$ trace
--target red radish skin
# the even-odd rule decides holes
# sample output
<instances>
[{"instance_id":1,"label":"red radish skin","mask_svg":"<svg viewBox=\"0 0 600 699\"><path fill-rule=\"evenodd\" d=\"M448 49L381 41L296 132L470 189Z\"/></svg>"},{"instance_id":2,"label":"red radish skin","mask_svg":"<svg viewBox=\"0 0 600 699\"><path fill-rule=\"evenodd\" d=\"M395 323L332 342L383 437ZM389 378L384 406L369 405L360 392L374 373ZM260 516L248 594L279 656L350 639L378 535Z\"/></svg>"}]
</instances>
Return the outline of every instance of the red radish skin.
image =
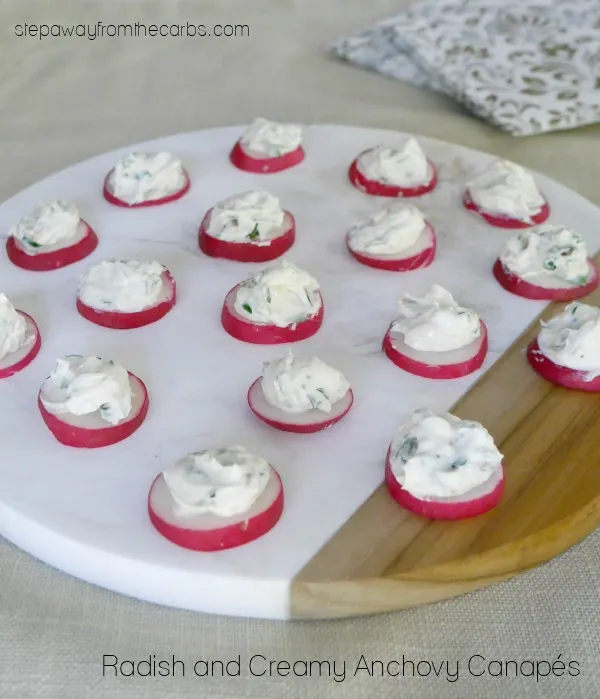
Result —
<instances>
[{"instance_id":1,"label":"red radish skin","mask_svg":"<svg viewBox=\"0 0 600 699\"><path fill-rule=\"evenodd\" d=\"M167 286L169 290L166 294L166 299L150 307L137 312L126 313L115 311L106 311L93 308L87 305L78 298L76 304L78 312L89 321L98 325L112 329L122 330L138 328L154 323L164 317L174 306L176 302L176 285L171 273L167 271L163 273L163 284Z\"/></svg>"},{"instance_id":2,"label":"red radish skin","mask_svg":"<svg viewBox=\"0 0 600 699\"><path fill-rule=\"evenodd\" d=\"M261 537L271 530L278 522L284 510L284 495L282 481L276 470L271 466L271 477L274 481L276 494L274 498L270 498L265 507L259 510L256 515L244 519L240 516L232 518L218 517L214 515L201 515L194 518L214 523L218 520L224 523L229 519L233 520L231 523L204 528L194 528L186 527L186 520L182 520L182 526L178 526L159 514L154 501L158 499L157 491L167 489L162 473L154 480L148 498L148 512L151 523L162 536L178 546L195 551L212 552L225 550L241 546ZM261 496L257 502L265 498ZM175 519L172 513L170 519Z\"/></svg>"},{"instance_id":3,"label":"red radish skin","mask_svg":"<svg viewBox=\"0 0 600 699\"><path fill-rule=\"evenodd\" d=\"M510 229L523 229L538 225L546 221L550 214L550 207L546 200L539 212L531 217L531 222L511 218L507 216L496 215L488 213L483 210L474 203L468 191L466 191L464 197L463 202L466 209L474 213L483 219L489 224L495 227Z\"/></svg>"},{"instance_id":4,"label":"red radish skin","mask_svg":"<svg viewBox=\"0 0 600 699\"><path fill-rule=\"evenodd\" d=\"M81 224L85 226L86 232L83 238L73 245L48 252L31 255L23 251L16 242L13 236L8 237L6 245L7 254L11 262L20 268L31 271L52 271L75 263L85 258L93 252L98 245L98 238L95 232L85 221L81 220Z\"/></svg>"},{"instance_id":5,"label":"red radish skin","mask_svg":"<svg viewBox=\"0 0 600 699\"><path fill-rule=\"evenodd\" d=\"M527 351L527 358L529 363L538 374L547 381L556 385L569 389L592 393L596 393L600 392L600 376L590 380L586 380L587 372L571 369L557 364L543 354L539 347L538 341L536 337L529 345Z\"/></svg>"},{"instance_id":6,"label":"red radish skin","mask_svg":"<svg viewBox=\"0 0 600 699\"><path fill-rule=\"evenodd\" d=\"M484 514L498 505L502 497L504 489L504 469L502 464L502 476L494 489L490 492L474 499L457 502L450 502L442 500L424 500L416 497L405 491L394 475L391 466L390 452L388 449L385 472L385 483L392 498L403 508L419 516L435 520L456 520L470 518Z\"/></svg>"},{"instance_id":7,"label":"red radish skin","mask_svg":"<svg viewBox=\"0 0 600 699\"><path fill-rule=\"evenodd\" d=\"M7 363L11 361L11 356L9 355L0 361L0 379L9 378L25 368L35 359L39 352L41 347L41 336L38 328L33 318L23 311L17 310L20 315L24 317L29 328L33 329L35 338L33 343L24 355L23 352L18 350L14 355L21 355L18 360L11 364Z\"/></svg>"},{"instance_id":8,"label":"red radish skin","mask_svg":"<svg viewBox=\"0 0 600 699\"><path fill-rule=\"evenodd\" d=\"M488 351L488 335L487 328L484 322L480 320L481 334L481 344L476 354L467 360L452 364L430 364L422 362L407 356L395 348L390 328L383 341L383 350L390 360L400 368L415 375L431 379L454 379L466 376L476 371L482 366ZM428 353L423 352L423 357Z\"/></svg>"},{"instance_id":9,"label":"red radish skin","mask_svg":"<svg viewBox=\"0 0 600 699\"><path fill-rule=\"evenodd\" d=\"M353 250L350 244L350 240L349 233L346 239L348 250L355 259L362 264L370 267L389 271L402 272L414 270L427 267L433 262L436 252L436 240L434 231L430 224L427 224L426 230L430 233L432 240L432 245L414 255L407 257L378 256Z\"/></svg>"},{"instance_id":10,"label":"red radish skin","mask_svg":"<svg viewBox=\"0 0 600 699\"><path fill-rule=\"evenodd\" d=\"M103 195L106 201L115 206L127 208L140 208L145 207L158 206L175 201L183 197L189 190L191 185L191 181L188 173L184 169L185 177L185 184L181 189L171 194L161 198L130 204L118 198L111 193L108 186L109 180L112 170L107 175L104 182Z\"/></svg>"},{"instance_id":11,"label":"red radish skin","mask_svg":"<svg viewBox=\"0 0 600 699\"><path fill-rule=\"evenodd\" d=\"M99 448L108 446L124 440L130 436L141 426L145 419L149 408L149 399L147 390L145 385L139 378L128 372L134 393L138 398L139 407L132 409L132 414L119 424L103 426L98 428L81 427L62 420L60 415L55 415L47 411L41 400L41 390L38 398L38 406L43 419L46 425L58 441L67 446L79 448ZM90 416L80 416L86 418Z\"/></svg>"},{"instance_id":12,"label":"red radish skin","mask_svg":"<svg viewBox=\"0 0 600 699\"><path fill-rule=\"evenodd\" d=\"M295 166L302 162L305 157L305 152L301 146L290 152L277 157L263 156L259 154L251 154L242 144L240 140L238 140L230 153L230 162L237 168L244 171L259 174L270 174L280 172Z\"/></svg>"},{"instance_id":13,"label":"red radish skin","mask_svg":"<svg viewBox=\"0 0 600 699\"><path fill-rule=\"evenodd\" d=\"M333 405L331 413L325 413L316 409L309 411L309 414L295 414L286 412L268 404L262 390L261 383L262 379L258 378L250 387L247 398L250 409L258 418L273 428L281 431L299 434L309 434L318 432L329 428L336 424L346 416L353 404L354 398L351 388L342 399Z\"/></svg>"},{"instance_id":14,"label":"red radish skin","mask_svg":"<svg viewBox=\"0 0 600 699\"><path fill-rule=\"evenodd\" d=\"M559 288L542 287L528 282L512 272L498 258L494 264L493 271L494 276L503 288L509 292L527 299L536 300L546 300L560 302L566 302L581 298L595 290L599 284L599 272L591 257L588 261L591 273L589 280L586 284Z\"/></svg>"},{"instance_id":15,"label":"red radish skin","mask_svg":"<svg viewBox=\"0 0 600 699\"><path fill-rule=\"evenodd\" d=\"M368 151L364 151L351 164L349 170L349 178L351 182L355 187L369 195L387 197L402 197L409 198L422 196L432 191L436 186L438 181L436 168L434 164L428 160L429 165L432 173L432 177L428 182L421 185L410 187L401 187L394 185L385 184L375 180L370 180L361 173L358 167L358 161L361 156Z\"/></svg>"},{"instance_id":16,"label":"red radish skin","mask_svg":"<svg viewBox=\"0 0 600 699\"><path fill-rule=\"evenodd\" d=\"M268 245L260 244L251 241L245 242L238 242L222 240L208 234L207 230L212 209L206 213L199 230L199 247L208 257L223 258L243 262L265 262L273 260L281 256L291 248L295 241L295 219L289 212L285 212L287 228L278 236L272 239Z\"/></svg>"},{"instance_id":17,"label":"red radish skin","mask_svg":"<svg viewBox=\"0 0 600 699\"><path fill-rule=\"evenodd\" d=\"M324 308L322 299L319 294L321 302L318 312L312 317L295 325L282 328L272 325L251 323L237 313L234 307L236 297L240 284L229 291L224 302L221 315L221 322L226 332L236 339L253 344L280 344L301 341L313 336L321 327L324 315Z\"/></svg>"}]
</instances>

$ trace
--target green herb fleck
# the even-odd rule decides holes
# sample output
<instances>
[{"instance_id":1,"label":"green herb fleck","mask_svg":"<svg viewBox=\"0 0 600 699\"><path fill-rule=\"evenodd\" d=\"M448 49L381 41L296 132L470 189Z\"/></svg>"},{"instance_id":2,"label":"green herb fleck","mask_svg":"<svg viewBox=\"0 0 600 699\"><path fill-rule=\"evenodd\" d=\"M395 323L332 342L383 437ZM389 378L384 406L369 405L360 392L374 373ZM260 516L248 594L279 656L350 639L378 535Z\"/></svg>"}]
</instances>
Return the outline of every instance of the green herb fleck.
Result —
<instances>
[{"instance_id":1,"label":"green herb fleck","mask_svg":"<svg viewBox=\"0 0 600 699\"><path fill-rule=\"evenodd\" d=\"M242 307L246 312L250 314L252 313L252 309L250 305L246 303L247 304L243 304Z\"/></svg>"},{"instance_id":2,"label":"green herb fleck","mask_svg":"<svg viewBox=\"0 0 600 699\"><path fill-rule=\"evenodd\" d=\"M556 269L556 265L552 260L548 259L546 260L545 260L543 264L544 268L545 268L551 271L555 271Z\"/></svg>"},{"instance_id":3,"label":"green herb fleck","mask_svg":"<svg viewBox=\"0 0 600 699\"><path fill-rule=\"evenodd\" d=\"M581 286L585 285L587 283L588 279L588 277L584 275L581 276L580 276L576 279L576 283Z\"/></svg>"},{"instance_id":4,"label":"green herb fleck","mask_svg":"<svg viewBox=\"0 0 600 699\"><path fill-rule=\"evenodd\" d=\"M248 239L253 240L257 240L260 236L259 230L258 228L258 224L255 224L255 225L252 231L247 235Z\"/></svg>"},{"instance_id":5,"label":"green herb fleck","mask_svg":"<svg viewBox=\"0 0 600 699\"><path fill-rule=\"evenodd\" d=\"M42 245L34 241L28 237L24 236L23 238L23 242L27 245L33 248L38 248Z\"/></svg>"}]
</instances>

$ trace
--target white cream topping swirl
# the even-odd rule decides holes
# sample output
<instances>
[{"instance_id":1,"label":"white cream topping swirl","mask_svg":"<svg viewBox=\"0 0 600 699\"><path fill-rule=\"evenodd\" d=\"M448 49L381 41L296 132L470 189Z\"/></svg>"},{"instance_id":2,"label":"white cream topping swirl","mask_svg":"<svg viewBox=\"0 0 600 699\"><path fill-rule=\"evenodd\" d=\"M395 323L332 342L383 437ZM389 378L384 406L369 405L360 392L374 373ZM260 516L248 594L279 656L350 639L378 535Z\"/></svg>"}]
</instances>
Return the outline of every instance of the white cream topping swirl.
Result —
<instances>
[{"instance_id":1,"label":"white cream topping swirl","mask_svg":"<svg viewBox=\"0 0 600 699\"><path fill-rule=\"evenodd\" d=\"M391 255L400 253L415 244L425 229L426 225L425 215L414 206L400 203L395 203L380 210L355 224L349 232L349 244L353 250L374 255Z\"/></svg>"},{"instance_id":2,"label":"white cream topping swirl","mask_svg":"<svg viewBox=\"0 0 600 699\"><path fill-rule=\"evenodd\" d=\"M57 200L48 203L42 202L38 203L30 213L21 219L10 229L9 234L19 241L29 254L42 253L44 247L68 241L77 235L81 218L78 209L74 204L61 200Z\"/></svg>"},{"instance_id":3,"label":"white cream topping swirl","mask_svg":"<svg viewBox=\"0 0 600 699\"><path fill-rule=\"evenodd\" d=\"M333 405L343 398L350 388L350 384L341 372L325 363L317 357L295 358L290 350L285 356L264 364L261 382L262 391L268 403L286 412L293 413L301 413L316 409L329 414Z\"/></svg>"},{"instance_id":4,"label":"white cream topping swirl","mask_svg":"<svg viewBox=\"0 0 600 699\"><path fill-rule=\"evenodd\" d=\"M89 268L83 275L80 281L78 295L80 300L88 306L100 310L128 313L138 312L155 304L160 297L163 287L163 275L167 268L155 261L112 259L104 260Z\"/></svg>"},{"instance_id":5,"label":"white cream topping swirl","mask_svg":"<svg viewBox=\"0 0 600 699\"><path fill-rule=\"evenodd\" d=\"M302 144L302 128L298 125L275 122L259 117L251 123L241 137L241 143L245 149L253 153L270 157L279 157L295 150Z\"/></svg>"},{"instance_id":6,"label":"white cream topping swirl","mask_svg":"<svg viewBox=\"0 0 600 699\"><path fill-rule=\"evenodd\" d=\"M367 179L398 187L412 187L425 184L431 180L432 172L426 156L416 139L410 137L401 147L396 148L385 145L380 145L361 154L358 159L357 164L358 169Z\"/></svg>"},{"instance_id":7,"label":"white cream topping swirl","mask_svg":"<svg viewBox=\"0 0 600 699\"><path fill-rule=\"evenodd\" d=\"M448 291L439 285L433 285L423 297L414 297L405 293L398 301L399 316L392 324L391 331L403 333L405 344L414 349L422 351L451 351L467 346L481 335L480 318L474 310L465 308L459 305Z\"/></svg>"},{"instance_id":8,"label":"white cream topping swirl","mask_svg":"<svg viewBox=\"0 0 600 699\"><path fill-rule=\"evenodd\" d=\"M27 334L27 323L25 317L18 312L4 294L0 294L0 360L33 342L35 336Z\"/></svg>"},{"instance_id":9,"label":"white cream topping swirl","mask_svg":"<svg viewBox=\"0 0 600 699\"><path fill-rule=\"evenodd\" d=\"M163 476L175 504L175 514L180 517L187 518L197 515L210 514L222 517L232 517L247 512L265 490L271 476L271 470L267 461L249 452L243 446L231 446L221 449L209 450L188 454L169 469L163 472Z\"/></svg>"},{"instance_id":10,"label":"white cream topping swirl","mask_svg":"<svg viewBox=\"0 0 600 699\"><path fill-rule=\"evenodd\" d=\"M206 232L213 237L223 240L234 242L259 243L269 241L281 234L285 215L278 198L268 192L259 190L254 190L235 195L216 204L211 211Z\"/></svg>"},{"instance_id":11,"label":"white cream topping swirl","mask_svg":"<svg viewBox=\"0 0 600 699\"><path fill-rule=\"evenodd\" d=\"M578 233L565 227L546 224L531 229L519 232L508 240L500 257L502 264L511 272L523 279L534 276L553 277L582 285L586 283L589 275L588 251L584 240Z\"/></svg>"},{"instance_id":12,"label":"white cream topping swirl","mask_svg":"<svg viewBox=\"0 0 600 699\"><path fill-rule=\"evenodd\" d=\"M106 361L96 357L85 357L78 355L71 355L57 360L53 373L43 382L40 398L48 412L58 415L68 413L80 416L99 411L100 418L114 426L129 416L132 406L132 392L128 373L122 366L112 361Z\"/></svg>"},{"instance_id":13,"label":"white cream topping swirl","mask_svg":"<svg viewBox=\"0 0 600 699\"><path fill-rule=\"evenodd\" d=\"M460 419L448 413L437 414L429 409L416 410L407 423L401 426L395 436L390 451L390 461L393 474L406 491L419 499L444 498L465 495L490 479L500 466L503 457L495 445L492 436L479 422Z\"/></svg>"},{"instance_id":14,"label":"white cream topping swirl","mask_svg":"<svg viewBox=\"0 0 600 699\"><path fill-rule=\"evenodd\" d=\"M532 175L521 166L506 160L497 160L488 169L470 181L467 185L468 192L472 200L479 208L488 213L508 217L526 222L530 222L534 216L540 212L545 203L544 198L538 188Z\"/></svg>"},{"instance_id":15,"label":"white cream topping swirl","mask_svg":"<svg viewBox=\"0 0 600 699\"><path fill-rule=\"evenodd\" d=\"M107 185L111 194L128 204L137 204L164 198L183 189L186 183L186 176L181 159L167 152L152 153L148 152L133 152L122 157L117 163L109 175Z\"/></svg>"},{"instance_id":16,"label":"white cream topping swirl","mask_svg":"<svg viewBox=\"0 0 600 699\"><path fill-rule=\"evenodd\" d=\"M541 323L542 327L538 335L538 343L540 351L549 359L556 364L577 371L585 372L589 381L600 376L600 308L577 302L567 305L563 312L548 321Z\"/></svg>"},{"instance_id":17,"label":"white cream topping swirl","mask_svg":"<svg viewBox=\"0 0 600 699\"><path fill-rule=\"evenodd\" d=\"M302 322L316 315L322 306L318 282L311 275L287 261L283 261L282 265L261 271L242 282L237 292L234 306L237 313L251 322L286 327Z\"/></svg>"}]
</instances>

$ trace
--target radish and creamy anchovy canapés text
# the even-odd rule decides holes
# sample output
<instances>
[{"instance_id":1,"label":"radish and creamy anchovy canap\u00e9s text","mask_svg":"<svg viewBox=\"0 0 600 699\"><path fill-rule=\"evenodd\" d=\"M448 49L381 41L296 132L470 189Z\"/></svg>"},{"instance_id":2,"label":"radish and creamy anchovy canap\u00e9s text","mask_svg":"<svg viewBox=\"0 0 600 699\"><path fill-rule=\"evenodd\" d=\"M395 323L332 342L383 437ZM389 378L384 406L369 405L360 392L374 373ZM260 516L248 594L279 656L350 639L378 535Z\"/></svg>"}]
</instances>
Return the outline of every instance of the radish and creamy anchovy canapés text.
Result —
<instances>
[{"instance_id":1,"label":"radish and creamy anchovy canap\u00e9s text","mask_svg":"<svg viewBox=\"0 0 600 699\"><path fill-rule=\"evenodd\" d=\"M155 261L114 259L101 261L85 272L80 281L78 296L83 303L95 309L125 313L134 313L154 305L158 300L163 289L163 275L167 268Z\"/></svg>"},{"instance_id":2,"label":"radish and creamy anchovy canap\u00e9s text","mask_svg":"<svg viewBox=\"0 0 600 699\"><path fill-rule=\"evenodd\" d=\"M521 278L534 280L541 277L555 278L559 281L566 281L578 284L586 284L590 271L587 247L582 237L577 233L565 227L548 225L543 225L536 228L520 232L508 240L499 260L507 269Z\"/></svg>"},{"instance_id":3,"label":"radish and creamy anchovy canap\u00e9s text","mask_svg":"<svg viewBox=\"0 0 600 699\"><path fill-rule=\"evenodd\" d=\"M285 213L281 207L278 198L265 191L255 190L238 194L216 204L211 211L206 231L209 235L226 241L258 243L271 240L281 234L284 223Z\"/></svg>"},{"instance_id":4,"label":"radish and creamy anchovy canap\u00e9s text","mask_svg":"<svg viewBox=\"0 0 600 699\"><path fill-rule=\"evenodd\" d=\"M431 167L425 154L415 138L409 138L401 148L395 148L384 145L380 145L361 154L357 161L357 166L360 173L370 180L401 187L412 187L426 183L432 178Z\"/></svg>"},{"instance_id":5,"label":"radish and creamy anchovy canap\u00e9s text","mask_svg":"<svg viewBox=\"0 0 600 699\"><path fill-rule=\"evenodd\" d=\"M187 184L187 175L179 158L167 152L151 153L134 152L126 155L120 159L114 168L109 174L106 185L109 193L119 200L129 205L139 204L148 201L160 200L183 190Z\"/></svg>"},{"instance_id":6,"label":"radish and creamy anchovy canap\u00e9s text","mask_svg":"<svg viewBox=\"0 0 600 699\"><path fill-rule=\"evenodd\" d=\"M27 215L19 220L11 229L9 233L22 244L24 250L30 254L43 253L48 246L62 246L70 244L77 236L79 231L80 217L79 211L74 204L60 200L47 203L40 203Z\"/></svg>"},{"instance_id":7,"label":"radish and creamy anchovy canap\u00e9s text","mask_svg":"<svg viewBox=\"0 0 600 699\"><path fill-rule=\"evenodd\" d=\"M35 334L28 332L27 322L25 317L15 309L9 300L4 294L0 294L0 360L2 360L11 354L33 343L35 339Z\"/></svg>"},{"instance_id":8,"label":"radish and creamy anchovy canap\u00e9s text","mask_svg":"<svg viewBox=\"0 0 600 699\"><path fill-rule=\"evenodd\" d=\"M502 456L495 445L492 437L480 423L461 419L447 413L437 414L430 410L420 410L415 412L407 424L400 427L390 448L390 463L393 474L404 490L419 499L448 498L467 494L491 479L501 466Z\"/></svg>"},{"instance_id":9,"label":"radish and creamy anchovy canap\u00e9s text","mask_svg":"<svg viewBox=\"0 0 600 699\"><path fill-rule=\"evenodd\" d=\"M380 210L355 224L348 233L349 246L355 251L364 252L373 255L393 255L401 252L414 245L425 230L426 222L424 214L414 206L403 204L394 204Z\"/></svg>"},{"instance_id":10,"label":"radish and creamy anchovy canap\u00e9s text","mask_svg":"<svg viewBox=\"0 0 600 699\"><path fill-rule=\"evenodd\" d=\"M271 469L267 461L249 452L242 446L232 446L224 448L188 454L171 468L163 472L163 476L174 501L176 514L183 518L204 514L211 514L223 517L232 517L248 511L265 489L269 481Z\"/></svg>"},{"instance_id":11,"label":"radish and creamy anchovy canap\u00e9s text","mask_svg":"<svg viewBox=\"0 0 600 699\"><path fill-rule=\"evenodd\" d=\"M321 301L318 282L310 274L288 262L284 261L280 266L264 270L242 282L237 292L235 303L235 311L247 321L285 327L299 323L315 315L321 307Z\"/></svg>"},{"instance_id":12,"label":"radish and creamy anchovy canap\u00e9s text","mask_svg":"<svg viewBox=\"0 0 600 699\"><path fill-rule=\"evenodd\" d=\"M470 181L467 185L468 193L473 203L485 213L523 221L532 221L533 217L541 212L545 204L545 199L538 189L533 176L522 167L509 161L502 160L496 162L488 169Z\"/></svg>"},{"instance_id":13,"label":"radish and creamy anchovy canap\u00e9s text","mask_svg":"<svg viewBox=\"0 0 600 699\"><path fill-rule=\"evenodd\" d=\"M261 383L262 391L268 403L286 412L293 413L300 413L316 409L325 413L330 413L333 405L345 397L351 386L342 373L315 357L304 358L294 357L291 351L283 357L264 364Z\"/></svg>"},{"instance_id":14,"label":"radish and creamy anchovy canap\u00e9s text","mask_svg":"<svg viewBox=\"0 0 600 699\"><path fill-rule=\"evenodd\" d=\"M255 154L271 157L278 157L294 151L302 144L302 128L298 125L275 122L259 117L252 122L241 137L241 143L246 150Z\"/></svg>"},{"instance_id":15,"label":"radish and creamy anchovy canap\u00e9s text","mask_svg":"<svg viewBox=\"0 0 600 699\"><path fill-rule=\"evenodd\" d=\"M542 322L542 328L537 339L540 351L555 364L570 369L585 373L590 380L600 376L600 308L575 302L568 305L563 312L546 322Z\"/></svg>"},{"instance_id":16,"label":"radish and creamy anchovy canap\u00e9s text","mask_svg":"<svg viewBox=\"0 0 600 699\"><path fill-rule=\"evenodd\" d=\"M405 344L414 349L425 352L436 352L451 351L467 346L480 336L481 332L479 316L476 312L458 305L449 292L441 286L433 285L425 295L419 298L405 294L398 301L399 315L392 325L392 331L402 333Z\"/></svg>"},{"instance_id":17,"label":"radish and creamy anchovy canap\u00e9s text","mask_svg":"<svg viewBox=\"0 0 600 699\"><path fill-rule=\"evenodd\" d=\"M97 357L83 357L76 354L58 360L52 373L45 381L40 392L40 400L47 411L55 416L68 413L75 415L85 415L99 411L100 418L113 426L128 417L132 407L132 392L128 372L120 365L112 361L105 361Z\"/></svg>"}]
</instances>

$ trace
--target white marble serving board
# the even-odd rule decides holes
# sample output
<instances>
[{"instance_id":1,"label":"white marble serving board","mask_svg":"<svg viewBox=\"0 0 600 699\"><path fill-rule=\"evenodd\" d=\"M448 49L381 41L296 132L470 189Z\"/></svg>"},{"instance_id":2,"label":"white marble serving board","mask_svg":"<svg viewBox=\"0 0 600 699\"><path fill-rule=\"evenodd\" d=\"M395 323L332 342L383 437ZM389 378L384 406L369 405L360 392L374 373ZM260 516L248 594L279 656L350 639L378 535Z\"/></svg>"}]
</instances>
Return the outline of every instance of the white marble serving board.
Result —
<instances>
[{"instance_id":1,"label":"white marble serving board","mask_svg":"<svg viewBox=\"0 0 600 699\"><path fill-rule=\"evenodd\" d=\"M136 145L135 149L168 150L182 157L191 177L192 189L182 200L159 208L129 210L113 207L102 199L102 178L128 147L78 164L31 187L0 206L0 230L5 231L40 199L72 199L99 235L100 246L88 260L52 273L32 273L15 268L6 257L0 262L0 290L38 321L44 342L39 357L26 370L0 383L0 533L31 554L66 572L106 588L161 604L223 614L277 618L288 617L290 581L382 481L384 455L397 425L417 406L449 409L481 375L439 383L412 376L396 368L380 351L382 338L394 315L397 296L402 292L423 293L434 282L447 287L461 303L475 307L489 327L490 351L484 368L488 368L542 310L544 304L509 295L493 279L490 268L510 233L487 226L461 208L464 181L492 161L489 155L423 137L420 143L439 168L440 184L433 193L414 201L430 218L438 236L438 257L431 267L405 274L372 270L355 262L345 250L344 234L355 219L377 209L385 200L370 197L351 187L346 168L359 151L382 142L394 142L401 133L340 126L310 126L305 133L306 161L290 171L264 176L239 172L228 163L228 153L243 127L223 128L174 136ZM324 433L304 436L279 433L258 421L247 408L246 393L265 361L285 352L287 348L243 345L226 334L220 326L220 309L226 291L260 266L210 259L198 251L196 233L204 212L219 199L252 188L268 188L297 219L297 242L286 257L319 279L325 303L325 322L318 335L294 347L296 352L313 353L343 370L353 385L356 404L341 424ZM282 475L286 500L284 515L275 529L259 540L238 549L208 554L183 550L163 539L152 527L146 513L147 492L156 474L186 452L238 442L268 459ZM128 440L108 448L87 451L65 447L56 442L41 420L36 404L38 389L59 356L72 352L114 358L147 382L152 406L145 424ZM77 280L88 264L110 256L145 256L167 264L177 281L177 307L157 324L131 331L113 331L90 324L75 312ZM575 227L586 237L592 252L600 247L600 209L559 184L539 175L537 181L553 207L551 221Z\"/></svg>"}]
</instances>

